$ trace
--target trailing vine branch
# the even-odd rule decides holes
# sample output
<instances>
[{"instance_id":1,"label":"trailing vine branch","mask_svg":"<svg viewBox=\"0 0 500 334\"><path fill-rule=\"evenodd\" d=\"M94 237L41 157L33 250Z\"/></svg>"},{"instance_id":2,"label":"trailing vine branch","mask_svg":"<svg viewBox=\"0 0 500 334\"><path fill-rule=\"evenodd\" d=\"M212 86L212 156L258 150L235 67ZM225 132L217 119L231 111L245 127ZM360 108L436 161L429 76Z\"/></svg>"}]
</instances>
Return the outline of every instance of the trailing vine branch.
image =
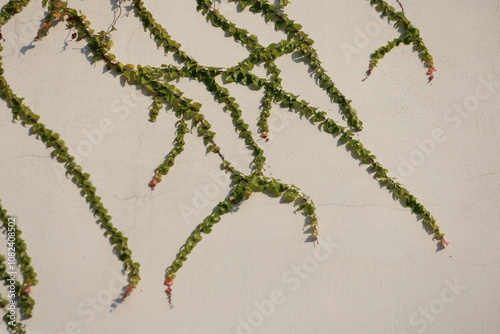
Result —
<instances>
[{"instance_id":1,"label":"trailing vine branch","mask_svg":"<svg viewBox=\"0 0 500 334\"><path fill-rule=\"evenodd\" d=\"M112 32L117 30L115 27L115 25L122 14L122 6L123 0L117 0L118 4L116 9L114 13L114 17L113 21L107 31L108 34Z\"/></svg>"},{"instance_id":2,"label":"trailing vine branch","mask_svg":"<svg viewBox=\"0 0 500 334\"><path fill-rule=\"evenodd\" d=\"M420 35L420 31L409 21L404 13L402 5L398 2L401 7L402 11L398 12L384 0L370 0L370 4L385 17L387 18L389 22L394 22L395 26L403 30L402 35L386 45L379 48L371 55L369 68L363 81L367 79L375 68L380 60L395 47L400 45L402 43L406 45L412 44L414 48L418 53L420 58L428 68L427 73L429 82L433 80L433 72L436 71L432 55L429 52Z\"/></svg>"},{"instance_id":3,"label":"trailing vine branch","mask_svg":"<svg viewBox=\"0 0 500 334\"><path fill-rule=\"evenodd\" d=\"M155 170L155 174L149 185L153 191L159 182L161 182L163 176L167 175L170 169L175 163L175 159L184 149L184 138L185 134L189 131L188 127L184 120L180 119L177 123L177 134L174 140L174 146L168 154L162 164L159 165Z\"/></svg>"}]
</instances>

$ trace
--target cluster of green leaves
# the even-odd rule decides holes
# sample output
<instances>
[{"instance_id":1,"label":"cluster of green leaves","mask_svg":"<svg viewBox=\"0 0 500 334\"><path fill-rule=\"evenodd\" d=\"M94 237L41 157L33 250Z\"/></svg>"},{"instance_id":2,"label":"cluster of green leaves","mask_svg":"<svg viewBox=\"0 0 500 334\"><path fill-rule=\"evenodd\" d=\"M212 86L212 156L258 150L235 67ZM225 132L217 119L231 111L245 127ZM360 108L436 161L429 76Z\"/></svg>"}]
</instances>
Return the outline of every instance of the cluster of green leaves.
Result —
<instances>
[{"instance_id":1,"label":"cluster of green leaves","mask_svg":"<svg viewBox=\"0 0 500 334\"><path fill-rule=\"evenodd\" d=\"M403 31L400 37L388 42L385 46L382 46L376 50L372 54L370 58L370 65L366 76L369 76L380 60L389 52L394 48L398 46L402 43L406 45L412 44L414 48L419 54L420 57L427 67L433 70L428 72L430 76L434 70L434 63L433 58L423 41L420 35L420 32L407 18L403 11L398 11L383 0L370 0L370 2L383 16L387 18L389 22L393 22L395 26ZM402 10L404 8L400 5Z\"/></svg>"},{"instance_id":2,"label":"cluster of green leaves","mask_svg":"<svg viewBox=\"0 0 500 334\"><path fill-rule=\"evenodd\" d=\"M42 25L38 31L37 35L35 38L36 40L40 40L48 34L49 29L59 21L63 19L64 11L67 7L67 1L45 0L43 2L43 6L47 5L48 14L46 16Z\"/></svg>"},{"instance_id":3,"label":"cluster of green leaves","mask_svg":"<svg viewBox=\"0 0 500 334\"><path fill-rule=\"evenodd\" d=\"M264 96L262 102L262 108L261 112L259 116L258 124L259 128L259 132L263 133L267 133L269 130L268 120L271 115L271 111L272 107L273 97L271 93L271 90L265 90Z\"/></svg>"},{"instance_id":4,"label":"cluster of green leaves","mask_svg":"<svg viewBox=\"0 0 500 334\"><path fill-rule=\"evenodd\" d=\"M29 4L30 0L10 0L9 2L2 7L2 10L0 14L0 27L7 23L13 16L19 13Z\"/></svg>"},{"instance_id":5,"label":"cluster of green leaves","mask_svg":"<svg viewBox=\"0 0 500 334\"><path fill-rule=\"evenodd\" d=\"M175 159L184 149L185 142L184 139L185 134L189 132L189 129L185 121L181 119L177 123L177 134L174 140L174 147L170 151L163 162L155 170L155 178L161 181L161 177L168 174L169 170L175 164Z\"/></svg>"},{"instance_id":6,"label":"cluster of green leaves","mask_svg":"<svg viewBox=\"0 0 500 334\"><path fill-rule=\"evenodd\" d=\"M173 52L174 57L180 61L184 62L189 60L194 61L194 59L188 55L184 51L180 50L181 45L177 42L173 40L167 31L158 23L157 23L152 14L144 5L144 2L141 0L133 0L134 6L136 11L136 15L139 17L143 24L144 29L149 31L154 38L156 42L159 47L163 47L165 52Z\"/></svg>"}]
</instances>

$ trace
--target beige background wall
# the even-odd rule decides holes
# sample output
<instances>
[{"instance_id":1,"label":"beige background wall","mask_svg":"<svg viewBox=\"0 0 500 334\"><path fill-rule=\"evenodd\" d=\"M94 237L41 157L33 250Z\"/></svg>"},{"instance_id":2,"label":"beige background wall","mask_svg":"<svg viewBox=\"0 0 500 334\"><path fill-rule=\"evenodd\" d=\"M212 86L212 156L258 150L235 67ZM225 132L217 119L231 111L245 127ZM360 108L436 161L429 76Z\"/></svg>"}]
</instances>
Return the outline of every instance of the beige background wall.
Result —
<instances>
[{"instance_id":1,"label":"beige background wall","mask_svg":"<svg viewBox=\"0 0 500 334\"><path fill-rule=\"evenodd\" d=\"M0 102L0 197L5 208L18 219L40 280L32 293L37 302L33 318L25 322L32 333L360 333L498 333L500 328L499 125L500 82L499 69L499 1L475 2L461 0L446 2L402 0L409 18L418 27L436 62L436 79L428 85L422 63L408 46L399 47L384 58L370 79L361 83L371 52L399 34L365 1L294 0L285 10L314 39L319 55L335 83L352 101L366 127L358 137L396 177L422 201L436 217L451 244L445 251L436 252L436 244L406 208L402 207L335 141L292 113L274 106L269 143L260 142L268 160L267 174L297 185L315 200L320 218L321 245L317 247L305 242L302 216L293 214L293 207L258 193L221 221L194 251L176 278L173 295L174 309L169 309L163 290L163 273L192 229L228 191L228 178L219 172L219 157L205 154L201 138L188 134L186 150L154 193L147 186L154 169L173 145L175 116L162 111L156 123L147 122L150 100L103 69L102 63L91 64L84 53L84 43L71 41L62 23L32 49L25 48L34 36L43 10L36 1L3 28L5 74L15 92L39 115L47 126L59 132L92 180L116 224L128 236L135 260L141 263L142 280L137 291L114 310L111 299L118 295L121 267L75 185L68 181L61 166L50 158L49 151L19 124L14 123L5 102ZM147 0L146 5L184 49L205 65L232 66L245 57L248 51L205 21L193 0ZM132 13L118 21L113 51L123 63L158 65L171 62L171 57L163 55ZM188 96L203 103L205 114L214 126L225 156L245 169L251 157L235 134L229 117L201 85L183 79L177 84ZM338 110L308 75L307 68L286 55L276 63L283 69L284 87L315 103L341 122ZM257 35L264 45L284 38L258 15L236 12L234 4L223 1L219 5L221 13ZM96 30L106 29L113 18L110 1L69 1L70 5L83 10ZM231 83L228 88L237 98L254 132L261 94Z\"/></svg>"}]
</instances>

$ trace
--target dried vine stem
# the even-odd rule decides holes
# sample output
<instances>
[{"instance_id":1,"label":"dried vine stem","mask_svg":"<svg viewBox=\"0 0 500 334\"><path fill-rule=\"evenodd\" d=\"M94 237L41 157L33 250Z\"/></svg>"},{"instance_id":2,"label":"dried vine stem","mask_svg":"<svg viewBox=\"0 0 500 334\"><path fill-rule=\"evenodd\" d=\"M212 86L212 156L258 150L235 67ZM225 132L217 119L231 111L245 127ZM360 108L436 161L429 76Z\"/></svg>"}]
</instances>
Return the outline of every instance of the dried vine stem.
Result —
<instances>
[{"instance_id":1,"label":"dried vine stem","mask_svg":"<svg viewBox=\"0 0 500 334\"><path fill-rule=\"evenodd\" d=\"M404 13L404 8L401 2L399 1L401 0L396 0L396 1L400 7L402 12Z\"/></svg>"}]
</instances>

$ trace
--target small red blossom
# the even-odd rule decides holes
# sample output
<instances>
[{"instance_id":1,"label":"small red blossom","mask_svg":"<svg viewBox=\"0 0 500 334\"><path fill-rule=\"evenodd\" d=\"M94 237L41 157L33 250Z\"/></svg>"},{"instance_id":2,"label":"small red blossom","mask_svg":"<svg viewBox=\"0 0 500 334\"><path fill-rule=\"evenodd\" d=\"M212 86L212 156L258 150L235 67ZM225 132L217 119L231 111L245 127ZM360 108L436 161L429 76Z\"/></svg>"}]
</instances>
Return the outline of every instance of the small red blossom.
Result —
<instances>
[{"instance_id":1,"label":"small red blossom","mask_svg":"<svg viewBox=\"0 0 500 334\"><path fill-rule=\"evenodd\" d=\"M30 292L31 294L31 290L30 287L26 287L28 288L24 289L24 292L29 294Z\"/></svg>"},{"instance_id":2,"label":"small red blossom","mask_svg":"<svg viewBox=\"0 0 500 334\"><path fill-rule=\"evenodd\" d=\"M164 283L164 284L168 286L172 286L173 284L173 280L174 282L173 278L167 278Z\"/></svg>"},{"instance_id":3,"label":"small red blossom","mask_svg":"<svg viewBox=\"0 0 500 334\"><path fill-rule=\"evenodd\" d=\"M428 82L431 82L434 78L433 74L432 76L431 74L428 79Z\"/></svg>"},{"instance_id":4,"label":"small red blossom","mask_svg":"<svg viewBox=\"0 0 500 334\"><path fill-rule=\"evenodd\" d=\"M443 237L441 240L441 243L444 248L445 247L450 244L448 243L450 242L447 242Z\"/></svg>"},{"instance_id":5,"label":"small red blossom","mask_svg":"<svg viewBox=\"0 0 500 334\"><path fill-rule=\"evenodd\" d=\"M154 189L159 182L160 181L158 181L154 179L150 181L148 185L151 189L151 190L155 190Z\"/></svg>"}]
</instances>

